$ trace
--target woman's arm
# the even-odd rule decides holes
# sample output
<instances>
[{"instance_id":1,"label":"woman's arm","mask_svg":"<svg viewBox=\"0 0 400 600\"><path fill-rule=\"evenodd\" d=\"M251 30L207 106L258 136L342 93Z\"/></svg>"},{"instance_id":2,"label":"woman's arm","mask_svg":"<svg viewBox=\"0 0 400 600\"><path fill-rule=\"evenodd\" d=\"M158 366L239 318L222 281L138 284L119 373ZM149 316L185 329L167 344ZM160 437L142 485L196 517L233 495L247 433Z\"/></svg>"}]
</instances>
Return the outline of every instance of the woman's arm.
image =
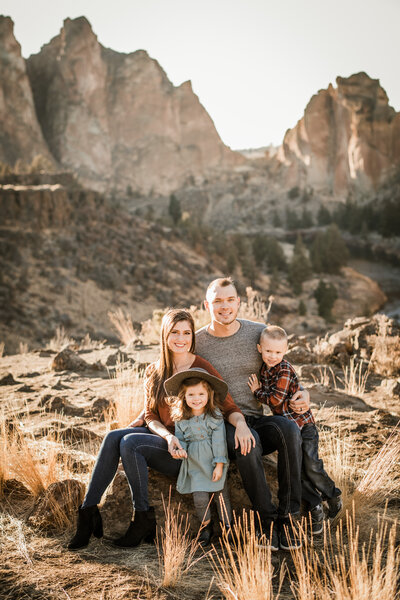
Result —
<instances>
[{"instance_id":1,"label":"woman's arm","mask_svg":"<svg viewBox=\"0 0 400 600\"><path fill-rule=\"evenodd\" d=\"M140 413L128 426L129 427L143 427L145 424L145 417L144 419L145 412L144 407L143 409Z\"/></svg>"}]
</instances>

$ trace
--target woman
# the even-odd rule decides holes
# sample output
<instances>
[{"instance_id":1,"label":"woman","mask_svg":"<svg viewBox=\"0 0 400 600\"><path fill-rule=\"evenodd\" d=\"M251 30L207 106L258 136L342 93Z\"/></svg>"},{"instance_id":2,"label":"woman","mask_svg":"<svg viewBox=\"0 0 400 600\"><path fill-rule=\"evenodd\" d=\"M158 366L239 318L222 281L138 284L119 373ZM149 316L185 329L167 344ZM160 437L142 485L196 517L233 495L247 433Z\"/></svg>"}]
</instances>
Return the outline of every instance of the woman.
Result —
<instances>
[{"instance_id":1,"label":"woman","mask_svg":"<svg viewBox=\"0 0 400 600\"><path fill-rule=\"evenodd\" d=\"M101 517L98 506L102 496L115 475L121 458L130 488L135 509L134 518L124 536L114 541L117 546L126 547L137 546L142 540L149 541L154 540L156 529L154 510L148 503L148 466L170 477L178 477L181 463L178 452L183 448L174 434L174 425L165 396L164 382L174 374L195 367L199 367L220 378L218 372L204 359L194 354L195 347L194 324L193 318L187 310L171 309L164 316L162 321L160 346L161 350L159 360L148 367L145 373L145 417L146 427L130 427L109 432L104 439L96 462L85 498L78 512L77 532L68 545L68 549L78 549L87 545L92 534L96 537L102 537L103 533ZM221 408L225 418L231 414L240 411L228 394Z\"/></svg>"}]
</instances>

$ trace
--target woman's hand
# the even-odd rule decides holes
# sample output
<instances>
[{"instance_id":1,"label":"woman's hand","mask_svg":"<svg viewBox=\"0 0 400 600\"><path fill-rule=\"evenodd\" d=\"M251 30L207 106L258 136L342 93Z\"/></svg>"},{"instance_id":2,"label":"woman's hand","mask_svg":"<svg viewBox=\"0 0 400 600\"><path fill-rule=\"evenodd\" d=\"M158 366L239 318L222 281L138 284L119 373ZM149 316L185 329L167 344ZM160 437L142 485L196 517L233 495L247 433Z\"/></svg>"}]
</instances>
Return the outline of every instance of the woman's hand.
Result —
<instances>
[{"instance_id":1,"label":"woman's hand","mask_svg":"<svg viewBox=\"0 0 400 600\"><path fill-rule=\"evenodd\" d=\"M145 426L144 411L143 411L127 426L130 427L141 427Z\"/></svg>"},{"instance_id":2,"label":"woman's hand","mask_svg":"<svg viewBox=\"0 0 400 600\"><path fill-rule=\"evenodd\" d=\"M217 463L213 471L212 477L212 481L215 482L220 480L222 476L223 472L223 463Z\"/></svg>"},{"instance_id":3,"label":"woman's hand","mask_svg":"<svg viewBox=\"0 0 400 600\"><path fill-rule=\"evenodd\" d=\"M176 459L178 459L187 458L187 454L186 452L182 447L177 437L171 434L165 438L168 444L168 450L172 457Z\"/></svg>"},{"instance_id":4,"label":"woman's hand","mask_svg":"<svg viewBox=\"0 0 400 600\"><path fill-rule=\"evenodd\" d=\"M299 390L294 394L292 398L289 402L289 406L295 413L299 414L303 414L310 409L310 396L308 391L304 389L305 390Z\"/></svg>"}]
</instances>

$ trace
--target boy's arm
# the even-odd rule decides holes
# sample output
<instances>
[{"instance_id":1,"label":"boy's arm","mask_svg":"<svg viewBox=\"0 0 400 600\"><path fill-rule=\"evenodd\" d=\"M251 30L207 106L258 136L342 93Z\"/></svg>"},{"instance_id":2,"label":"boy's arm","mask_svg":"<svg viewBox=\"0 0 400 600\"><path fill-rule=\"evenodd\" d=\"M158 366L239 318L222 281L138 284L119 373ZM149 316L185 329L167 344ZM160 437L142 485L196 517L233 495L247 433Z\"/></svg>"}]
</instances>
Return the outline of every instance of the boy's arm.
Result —
<instances>
[{"instance_id":1,"label":"boy's arm","mask_svg":"<svg viewBox=\"0 0 400 600\"><path fill-rule=\"evenodd\" d=\"M284 366L280 371L276 382L272 385L268 386L261 376L261 388L255 391L255 396L259 402L266 404L272 409L274 413L283 414L284 410L288 411L288 404L291 397L291 387L294 382L293 374Z\"/></svg>"}]
</instances>

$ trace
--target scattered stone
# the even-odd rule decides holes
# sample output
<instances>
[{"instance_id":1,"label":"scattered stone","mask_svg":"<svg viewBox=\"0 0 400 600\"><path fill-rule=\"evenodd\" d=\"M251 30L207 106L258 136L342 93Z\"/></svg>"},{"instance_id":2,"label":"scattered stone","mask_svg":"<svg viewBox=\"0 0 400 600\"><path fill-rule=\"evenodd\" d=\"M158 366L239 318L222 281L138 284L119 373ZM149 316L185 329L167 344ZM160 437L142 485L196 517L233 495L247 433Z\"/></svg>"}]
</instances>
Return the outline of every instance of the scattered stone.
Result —
<instances>
[{"instance_id":1,"label":"scattered stone","mask_svg":"<svg viewBox=\"0 0 400 600\"><path fill-rule=\"evenodd\" d=\"M24 378L31 378L35 377L40 376L40 373L36 371L32 372L31 372L23 375Z\"/></svg>"},{"instance_id":2,"label":"scattered stone","mask_svg":"<svg viewBox=\"0 0 400 600\"><path fill-rule=\"evenodd\" d=\"M78 372L87 371L104 371L105 367L99 362L92 364L87 363L87 362L70 349L66 348L57 354L52 361L51 365L51 369L55 371L74 371Z\"/></svg>"},{"instance_id":3,"label":"scattered stone","mask_svg":"<svg viewBox=\"0 0 400 600\"><path fill-rule=\"evenodd\" d=\"M68 442L73 444L78 443L89 443L96 442L100 443L103 437L95 433L90 430L77 426L69 426L59 432L59 436L63 441Z\"/></svg>"},{"instance_id":4,"label":"scattered stone","mask_svg":"<svg viewBox=\"0 0 400 600\"><path fill-rule=\"evenodd\" d=\"M296 365L305 364L315 363L316 359L315 354L310 351L302 345L297 345L292 348L286 353L285 358L290 362Z\"/></svg>"},{"instance_id":5,"label":"scattered stone","mask_svg":"<svg viewBox=\"0 0 400 600\"><path fill-rule=\"evenodd\" d=\"M400 379L398 378L396 379L386 379L382 380L381 385L380 383L379 389L386 395L393 397L400 398Z\"/></svg>"},{"instance_id":6,"label":"scattered stone","mask_svg":"<svg viewBox=\"0 0 400 600\"><path fill-rule=\"evenodd\" d=\"M61 383L59 382L61 381L57 381L57 383L52 386L51 389L59 391L62 390L69 389L73 389L69 386L67 386Z\"/></svg>"},{"instance_id":7,"label":"scattered stone","mask_svg":"<svg viewBox=\"0 0 400 600\"><path fill-rule=\"evenodd\" d=\"M49 357L57 353L56 352L56 351L48 349L44 350L44 349L39 351L39 357Z\"/></svg>"},{"instance_id":8,"label":"scattered stone","mask_svg":"<svg viewBox=\"0 0 400 600\"><path fill-rule=\"evenodd\" d=\"M72 404L65 398L58 396L53 397L47 394L41 398L39 404L45 408L46 412L55 412L62 413L67 416L82 416L84 412L84 409L80 407L77 407Z\"/></svg>"},{"instance_id":9,"label":"scattered stone","mask_svg":"<svg viewBox=\"0 0 400 600\"><path fill-rule=\"evenodd\" d=\"M111 401L105 398L97 398L93 403L87 410L86 412L91 415L97 417L97 419L102 419L103 417L103 413L110 408L111 404Z\"/></svg>"},{"instance_id":10,"label":"scattered stone","mask_svg":"<svg viewBox=\"0 0 400 600\"><path fill-rule=\"evenodd\" d=\"M375 410L362 399L333 389L320 384L316 384L307 388L310 394L311 402L319 408L323 407L324 408L338 407L343 410L344 409L352 410L356 412L366 412Z\"/></svg>"},{"instance_id":11,"label":"scattered stone","mask_svg":"<svg viewBox=\"0 0 400 600\"><path fill-rule=\"evenodd\" d=\"M0 380L0 386L11 385L17 385L21 382L16 381L11 373L7 373L7 374L3 376Z\"/></svg>"},{"instance_id":12,"label":"scattered stone","mask_svg":"<svg viewBox=\"0 0 400 600\"><path fill-rule=\"evenodd\" d=\"M30 386L25 384L19 388L18 389L17 391L20 392L26 393L30 393L36 391Z\"/></svg>"},{"instance_id":13,"label":"scattered stone","mask_svg":"<svg viewBox=\"0 0 400 600\"><path fill-rule=\"evenodd\" d=\"M119 350L113 354L109 355L106 361L106 365L109 366L114 366L118 363L125 363L129 360L133 363L133 359L129 359L129 358L127 354Z\"/></svg>"},{"instance_id":14,"label":"scattered stone","mask_svg":"<svg viewBox=\"0 0 400 600\"><path fill-rule=\"evenodd\" d=\"M67 524L71 523L84 496L85 487L82 482L73 479L69 479L51 484L47 489L38 496L28 520L29 524L46 531L57 531L64 530Z\"/></svg>"}]
</instances>

